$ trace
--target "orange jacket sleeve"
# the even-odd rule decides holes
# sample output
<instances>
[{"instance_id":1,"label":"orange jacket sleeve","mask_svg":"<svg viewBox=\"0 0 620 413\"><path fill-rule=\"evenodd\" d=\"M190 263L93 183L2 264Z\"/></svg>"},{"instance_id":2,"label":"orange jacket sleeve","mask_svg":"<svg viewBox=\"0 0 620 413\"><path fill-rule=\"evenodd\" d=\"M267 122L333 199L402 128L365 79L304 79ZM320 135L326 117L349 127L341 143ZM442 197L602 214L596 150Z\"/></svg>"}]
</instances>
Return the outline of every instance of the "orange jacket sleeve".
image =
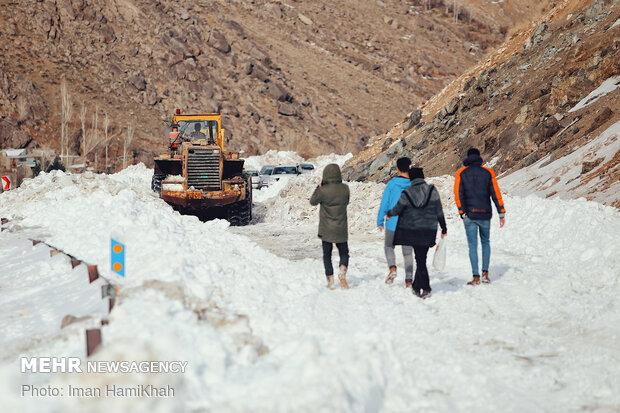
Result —
<instances>
[{"instance_id":1,"label":"orange jacket sleeve","mask_svg":"<svg viewBox=\"0 0 620 413\"><path fill-rule=\"evenodd\" d=\"M489 190L491 194L491 197L496 207L499 214L500 218L504 217L505 209L503 201L498 183L494 172L491 168L483 167L490 172L491 176L491 187Z\"/></svg>"},{"instance_id":2,"label":"orange jacket sleeve","mask_svg":"<svg viewBox=\"0 0 620 413\"><path fill-rule=\"evenodd\" d=\"M458 170L455 175L454 191L454 195L457 208L458 208L459 214L463 214L465 209L462 203L463 198L464 200L464 195L461 184L461 173L468 167L463 167Z\"/></svg>"}]
</instances>

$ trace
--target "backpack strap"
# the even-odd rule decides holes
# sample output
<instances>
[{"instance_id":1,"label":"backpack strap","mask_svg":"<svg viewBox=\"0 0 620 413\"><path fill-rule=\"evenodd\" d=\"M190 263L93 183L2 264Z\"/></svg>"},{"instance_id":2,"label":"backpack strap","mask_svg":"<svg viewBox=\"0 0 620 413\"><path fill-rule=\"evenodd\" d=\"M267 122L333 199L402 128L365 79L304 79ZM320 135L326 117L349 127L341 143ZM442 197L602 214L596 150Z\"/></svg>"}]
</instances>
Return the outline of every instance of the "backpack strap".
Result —
<instances>
[{"instance_id":1,"label":"backpack strap","mask_svg":"<svg viewBox=\"0 0 620 413\"><path fill-rule=\"evenodd\" d=\"M408 191L403 191L403 192L411 205L414 208L418 208L414 205L413 201L410 196L407 192Z\"/></svg>"},{"instance_id":2,"label":"backpack strap","mask_svg":"<svg viewBox=\"0 0 620 413\"><path fill-rule=\"evenodd\" d=\"M425 208L429 203L432 195L432 191L437 189L435 187L433 184L429 185L430 188L428 197L425 203L419 207L416 207L413 202L413 201L410 196L406 190L404 191L403 192L407 198L412 207L417 209L420 208Z\"/></svg>"}]
</instances>

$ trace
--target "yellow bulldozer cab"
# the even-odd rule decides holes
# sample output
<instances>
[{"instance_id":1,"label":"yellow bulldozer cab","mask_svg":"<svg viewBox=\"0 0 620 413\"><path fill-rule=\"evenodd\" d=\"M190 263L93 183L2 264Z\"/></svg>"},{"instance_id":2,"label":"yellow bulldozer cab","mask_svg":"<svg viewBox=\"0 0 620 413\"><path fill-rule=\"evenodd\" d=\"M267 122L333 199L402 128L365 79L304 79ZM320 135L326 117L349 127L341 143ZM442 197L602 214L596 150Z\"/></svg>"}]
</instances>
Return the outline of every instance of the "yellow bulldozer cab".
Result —
<instances>
[{"instance_id":1,"label":"yellow bulldozer cab","mask_svg":"<svg viewBox=\"0 0 620 413\"><path fill-rule=\"evenodd\" d=\"M178 125L182 125L186 123L193 123L198 121L203 122L208 121L217 122L217 132L215 137L215 141L218 146L224 151L224 131L221 127L221 114L176 114L173 118L173 124ZM207 137L209 137L209 129L205 127L201 126L200 131L203 134Z\"/></svg>"}]
</instances>

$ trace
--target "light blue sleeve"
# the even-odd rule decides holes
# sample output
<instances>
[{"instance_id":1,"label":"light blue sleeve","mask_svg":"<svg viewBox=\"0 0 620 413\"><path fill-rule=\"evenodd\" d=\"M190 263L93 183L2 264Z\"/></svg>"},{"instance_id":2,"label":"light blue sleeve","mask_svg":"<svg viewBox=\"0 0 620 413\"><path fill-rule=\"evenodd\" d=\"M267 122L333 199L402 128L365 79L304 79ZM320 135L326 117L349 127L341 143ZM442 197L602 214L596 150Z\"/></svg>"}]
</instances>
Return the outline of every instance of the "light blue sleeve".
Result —
<instances>
[{"instance_id":1,"label":"light blue sleeve","mask_svg":"<svg viewBox=\"0 0 620 413\"><path fill-rule=\"evenodd\" d=\"M382 196L380 207L377 218L377 226L384 226L384 217L387 212L390 208L389 202L391 197L392 185L390 185L391 181L387 183L387 184Z\"/></svg>"}]
</instances>

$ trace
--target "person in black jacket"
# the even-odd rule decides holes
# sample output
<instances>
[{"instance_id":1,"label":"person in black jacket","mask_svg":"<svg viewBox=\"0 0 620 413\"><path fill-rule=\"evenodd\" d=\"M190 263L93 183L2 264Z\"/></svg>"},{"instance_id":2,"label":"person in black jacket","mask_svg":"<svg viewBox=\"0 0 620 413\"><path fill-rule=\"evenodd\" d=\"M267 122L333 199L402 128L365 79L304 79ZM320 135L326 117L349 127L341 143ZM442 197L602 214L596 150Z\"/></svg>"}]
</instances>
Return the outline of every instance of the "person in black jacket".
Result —
<instances>
[{"instance_id":1,"label":"person in black jacket","mask_svg":"<svg viewBox=\"0 0 620 413\"><path fill-rule=\"evenodd\" d=\"M479 231L482 248L482 283L490 283L488 271L490 259L490 222L492 215L491 198L493 201L500 216L500 228L504 226L505 220L505 209L494 171L487 167L482 166L483 161L477 148L470 148L467 153L467 157L463 163L464 167L458 170L455 175L454 194L459 213L464 222L465 229L468 242L469 254L473 275L473 280L467 283L471 285L477 285L481 283L478 262L477 242Z\"/></svg>"},{"instance_id":2,"label":"person in black jacket","mask_svg":"<svg viewBox=\"0 0 620 413\"><path fill-rule=\"evenodd\" d=\"M413 247L416 261L416 269L412 287L413 293L422 298L428 297L431 292L429 277L426 262L429 248L435 245L438 222L442 230L442 238L448 234L439 193L433 185L428 185L424 179L423 169L415 167L409 169L409 175L412 185L403 191L396 205L386 213L387 220L394 216L399 216L394 238L393 245L409 245Z\"/></svg>"}]
</instances>

